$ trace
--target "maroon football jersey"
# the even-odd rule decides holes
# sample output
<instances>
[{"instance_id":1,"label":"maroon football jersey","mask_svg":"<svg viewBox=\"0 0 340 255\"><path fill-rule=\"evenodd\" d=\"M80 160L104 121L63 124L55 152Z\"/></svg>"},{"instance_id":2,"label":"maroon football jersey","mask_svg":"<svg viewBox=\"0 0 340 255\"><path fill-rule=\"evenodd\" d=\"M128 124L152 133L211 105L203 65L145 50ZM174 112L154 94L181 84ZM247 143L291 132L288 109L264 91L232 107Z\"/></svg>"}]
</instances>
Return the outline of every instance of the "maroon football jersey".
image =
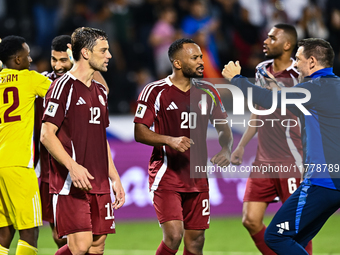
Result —
<instances>
[{"instance_id":1,"label":"maroon football jersey","mask_svg":"<svg viewBox=\"0 0 340 255\"><path fill-rule=\"evenodd\" d=\"M53 82L46 96L46 108L43 118L43 122L49 122L55 124L58 128L57 135L67 153L79 164L85 167L94 178L90 181L93 188L89 193L109 193L108 168L108 156L107 147L106 128L109 124L107 104L107 93L105 87L101 84L92 80L90 88L85 85L68 72L65 75ZM50 156L50 193L55 193L65 195L72 193L83 192L73 186L68 170L57 162L54 158Z\"/></svg>"},{"instance_id":2,"label":"maroon football jersey","mask_svg":"<svg viewBox=\"0 0 340 255\"><path fill-rule=\"evenodd\" d=\"M35 101L35 126L34 130L35 138L35 163L36 169L40 169L40 175L41 181L49 183L49 165L48 152L44 146L40 143L40 138L42 119L45 108L45 98L37 97ZM56 75L54 71L50 73L46 72L41 73L50 79L50 80L55 81L55 80L60 77ZM39 166L36 165L39 164Z\"/></svg>"},{"instance_id":3,"label":"maroon football jersey","mask_svg":"<svg viewBox=\"0 0 340 255\"><path fill-rule=\"evenodd\" d=\"M192 139L194 143L189 150L183 153L175 150L168 146L154 147L149 164L149 182L150 190L173 190L181 192L200 192L209 190L206 173L202 174L202 178L190 178L190 171L194 171L195 166L207 166L207 154L206 137L208 122L214 119L226 119L227 115L219 98L218 92L211 84L192 79L192 88L185 93L172 84L169 77L166 78L146 85L139 96L134 122L144 124L152 130L157 133L174 137L185 136ZM206 97L206 114L202 116L202 94Z\"/></svg>"},{"instance_id":4,"label":"maroon football jersey","mask_svg":"<svg viewBox=\"0 0 340 255\"><path fill-rule=\"evenodd\" d=\"M258 115L259 119L263 120L264 124L263 126L258 128L258 147L255 161L276 162L295 162L302 163L303 155L301 136L300 123L297 117L288 110L285 116L281 115L281 109L276 109L276 111L269 115ZM298 83L298 72L294 67L295 62L292 58L292 65L285 70L275 73L273 70L273 60L268 60L261 63L257 66L265 65L267 71L274 75L277 80L282 82L287 87L291 87ZM271 119L279 120L272 123L272 121L265 121ZM259 107L260 111L265 108ZM296 127L288 127L293 126L297 123ZM256 78L259 79L258 73ZM285 120L283 124L281 122Z\"/></svg>"}]
</instances>

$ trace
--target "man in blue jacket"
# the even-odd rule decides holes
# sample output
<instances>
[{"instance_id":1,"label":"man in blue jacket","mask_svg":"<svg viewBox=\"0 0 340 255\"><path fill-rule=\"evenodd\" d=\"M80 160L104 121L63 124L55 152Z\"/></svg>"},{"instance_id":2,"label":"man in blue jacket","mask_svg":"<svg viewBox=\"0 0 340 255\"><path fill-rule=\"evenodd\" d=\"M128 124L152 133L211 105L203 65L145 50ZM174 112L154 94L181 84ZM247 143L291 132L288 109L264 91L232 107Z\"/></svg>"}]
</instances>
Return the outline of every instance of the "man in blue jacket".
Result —
<instances>
[{"instance_id":1,"label":"man in blue jacket","mask_svg":"<svg viewBox=\"0 0 340 255\"><path fill-rule=\"evenodd\" d=\"M229 62L222 71L223 76L241 89L245 96L249 86L253 90L253 103L268 109L274 104L281 108L281 103L286 104L288 109L300 118L302 126L302 139L304 151L304 169L305 173L304 180L299 188L292 194L275 215L265 233L265 243L278 254L308 255L304 248L307 244L318 232L327 220L340 206L340 103L340 78L333 74L334 52L330 44L325 40L316 38L301 39L296 56L296 66L302 78L310 78L305 82L301 83L292 88L284 88L280 91L270 91L256 86L240 75L241 68L238 62ZM277 93L277 100L273 101L273 94Z\"/></svg>"}]
</instances>

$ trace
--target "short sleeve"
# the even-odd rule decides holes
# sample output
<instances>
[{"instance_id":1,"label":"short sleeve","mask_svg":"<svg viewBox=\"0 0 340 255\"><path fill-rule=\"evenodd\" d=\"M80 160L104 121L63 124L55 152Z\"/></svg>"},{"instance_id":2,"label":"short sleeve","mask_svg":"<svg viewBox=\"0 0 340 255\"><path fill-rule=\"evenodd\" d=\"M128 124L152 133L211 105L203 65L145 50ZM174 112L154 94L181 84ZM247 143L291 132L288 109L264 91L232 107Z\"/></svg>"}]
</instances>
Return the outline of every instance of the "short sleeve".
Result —
<instances>
[{"instance_id":1,"label":"short sleeve","mask_svg":"<svg viewBox=\"0 0 340 255\"><path fill-rule=\"evenodd\" d=\"M150 127L153 125L156 115L155 105L154 103L156 102L151 102L154 100L147 101L147 102L139 100L136 102L138 103L137 108L135 114L134 122L137 123L145 124L146 126Z\"/></svg>"},{"instance_id":2,"label":"short sleeve","mask_svg":"<svg viewBox=\"0 0 340 255\"><path fill-rule=\"evenodd\" d=\"M46 93L52 82L49 78L35 71L31 71L32 77L32 84L33 84L35 89L35 93L41 97L44 97Z\"/></svg>"},{"instance_id":3,"label":"short sleeve","mask_svg":"<svg viewBox=\"0 0 340 255\"><path fill-rule=\"evenodd\" d=\"M68 97L71 92L69 86L66 86L62 88L58 88L59 84L55 81L49 89L46 95L46 106L45 111L43 117L43 122L49 122L54 124L59 127L62 123L65 117L65 114L67 105L67 101ZM57 90L60 89L59 91Z\"/></svg>"}]
</instances>

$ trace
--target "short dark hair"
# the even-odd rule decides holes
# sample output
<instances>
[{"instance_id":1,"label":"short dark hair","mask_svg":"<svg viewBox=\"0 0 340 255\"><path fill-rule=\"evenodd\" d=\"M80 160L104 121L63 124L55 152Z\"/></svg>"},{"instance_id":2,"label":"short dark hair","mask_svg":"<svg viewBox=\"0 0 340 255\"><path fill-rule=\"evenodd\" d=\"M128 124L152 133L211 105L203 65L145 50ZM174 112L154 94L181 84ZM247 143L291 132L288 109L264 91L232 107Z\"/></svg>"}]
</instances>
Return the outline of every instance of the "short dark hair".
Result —
<instances>
[{"instance_id":1,"label":"short dark hair","mask_svg":"<svg viewBox=\"0 0 340 255\"><path fill-rule=\"evenodd\" d=\"M280 23L273 26L276 28L281 29L290 37L292 45L292 49L293 51L297 43L297 32L294 26L290 25L291 24Z\"/></svg>"},{"instance_id":2,"label":"short dark hair","mask_svg":"<svg viewBox=\"0 0 340 255\"><path fill-rule=\"evenodd\" d=\"M298 46L300 47L304 47L303 53L304 57L308 59L312 56L314 56L321 66L326 67L331 67L333 66L334 56L334 52L332 47L329 42L323 39L319 38L306 38L308 39L303 39L299 41Z\"/></svg>"},{"instance_id":3,"label":"short dark hair","mask_svg":"<svg viewBox=\"0 0 340 255\"><path fill-rule=\"evenodd\" d=\"M94 28L86 27L80 27L82 28L78 28L72 33L71 37L72 51L74 60L77 61L80 59L81 49L86 48L92 51L96 43L96 40L99 39L108 40L108 37L106 33L102 30Z\"/></svg>"},{"instance_id":4,"label":"short dark hair","mask_svg":"<svg viewBox=\"0 0 340 255\"><path fill-rule=\"evenodd\" d=\"M174 57L177 52L181 49L183 48L183 44L192 43L197 44L191 39L186 38L182 38L173 42L170 46L168 51L168 55L171 62L175 61L174 60Z\"/></svg>"},{"instance_id":5,"label":"short dark hair","mask_svg":"<svg viewBox=\"0 0 340 255\"><path fill-rule=\"evenodd\" d=\"M7 61L9 60L11 56L15 55L20 51L24 49L23 46L23 44L27 42L26 41L23 37L11 35L3 38L0 44L0 60L6 65Z\"/></svg>"},{"instance_id":6,"label":"short dark hair","mask_svg":"<svg viewBox=\"0 0 340 255\"><path fill-rule=\"evenodd\" d=\"M67 35L62 35L55 37L52 41L51 50L53 50L61 52L66 52L66 51L68 48L67 44L71 44L71 36Z\"/></svg>"}]
</instances>

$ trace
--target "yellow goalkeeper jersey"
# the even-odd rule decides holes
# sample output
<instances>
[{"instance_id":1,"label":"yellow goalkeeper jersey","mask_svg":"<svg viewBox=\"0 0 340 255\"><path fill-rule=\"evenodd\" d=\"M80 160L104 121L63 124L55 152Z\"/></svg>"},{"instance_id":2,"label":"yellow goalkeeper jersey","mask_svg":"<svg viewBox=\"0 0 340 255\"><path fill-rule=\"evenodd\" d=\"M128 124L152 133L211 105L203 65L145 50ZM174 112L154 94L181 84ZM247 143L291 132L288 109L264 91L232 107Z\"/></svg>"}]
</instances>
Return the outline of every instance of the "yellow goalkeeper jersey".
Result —
<instances>
[{"instance_id":1,"label":"yellow goalkeeper jersey","mask_svg":"<svg viewBox=\"0 0 340 255\"><path fill-rule=\"evenodd\" d=\"M33 168L33 141L34 119L34 104L36 96L44 97L51 83L51 80L35 71L30 71L26 69L20 71L12 69L3 69L0 73L0 167L19 166Z\"/></svg>"}]
</instances>

